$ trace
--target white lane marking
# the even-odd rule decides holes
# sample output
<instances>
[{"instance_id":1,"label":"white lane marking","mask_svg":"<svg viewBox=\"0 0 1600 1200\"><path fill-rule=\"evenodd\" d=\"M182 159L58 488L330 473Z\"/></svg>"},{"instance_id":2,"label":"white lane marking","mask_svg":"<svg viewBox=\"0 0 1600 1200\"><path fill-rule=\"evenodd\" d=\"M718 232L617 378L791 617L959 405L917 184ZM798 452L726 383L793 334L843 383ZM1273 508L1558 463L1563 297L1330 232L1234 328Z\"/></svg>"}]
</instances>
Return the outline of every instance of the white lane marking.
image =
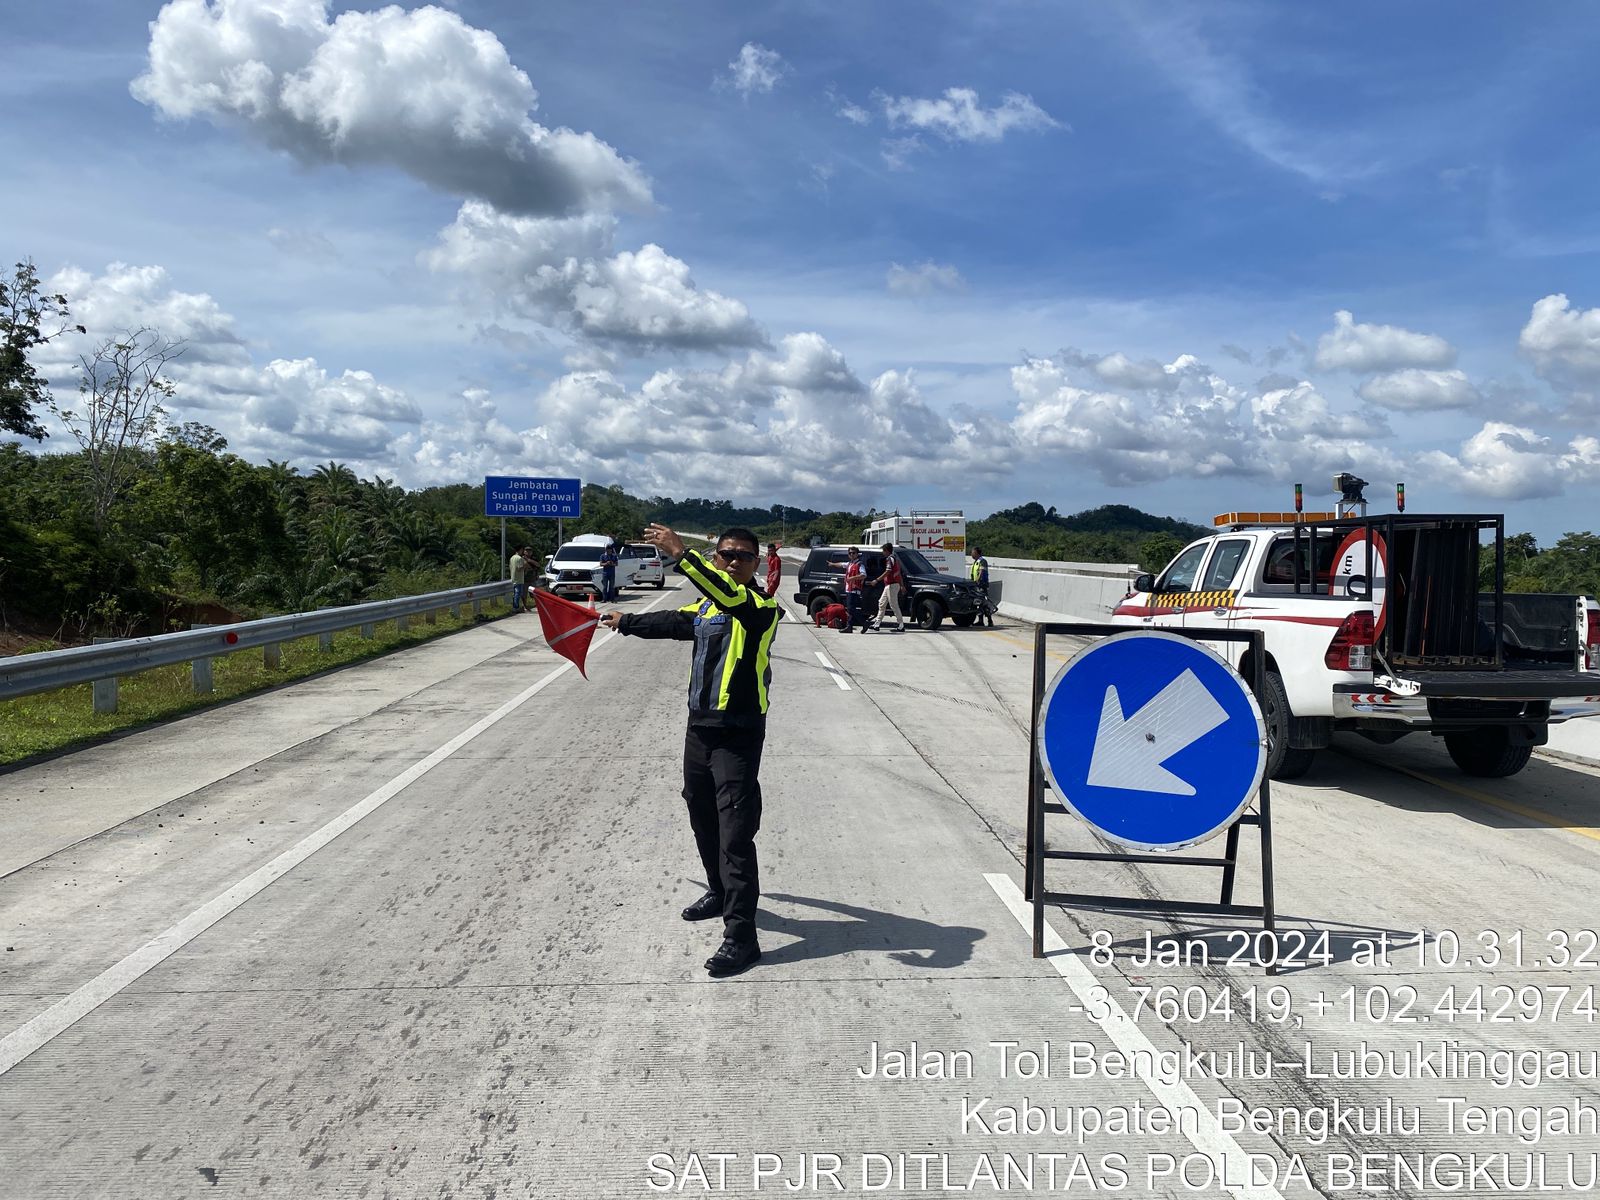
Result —
<instances>
[{"instance_id":1,"label":"white lane marking","mask_svg":"<svg viewBox=\"0 0 1600 1200\"><path fill-rule=\"evenodd\" d=\"M1153 1075L1140 1076L1194 1147L1219 1165L1226 1159L1226 1180L1252 1180L1249 1157L1235 1139L1220 1127L1212 1110L1182 1078L1169 1080ZM1065 980L1085 1009L1103 1004L1111 1015L1098 1025L1123 1054L1157 1054L1156 1047L1076 954L1068 953L1066 943L1047 921L1044 928L1044 947L1050 963ZM985 879L1031 937L1033 910L1014 881L1004 873L985 873ZM1274 1185L1224 1184L1226 1190L1244 1200L1284 1200ZM1180 1109L1192 1108L1198 1116L1198 1130L1192 1133L1178 1120ZM1090 994L1093 988L1106 993L1104 1000Z\"/></svg>"},{"instance_id":2,"label":"white lane marking","mask_svg":"<svg viewBox=\"0 0 1600 1200\"><path fill-rule=\"evenodd\" d=\"M304 839L9 1034L0 1039L0 1076L256 895L515 710L575 666L566 662ZM619 635L610 630L590 646L591 653ZM639 611L647 611L669 597L669 592Z\"/></svg>"},{"instance_id":3,"label":"white lane marking","mask_svg":"<svg viewBox=\"0 0 1600 1200\"><path fill-rule=\"evenodd\" d=\"M819 660L824 668L831 676L839 687L843 690L851 690L850 686L839 669L830 662L823 652L816 650L815 655Z\"/></svg>"}]
</instances>

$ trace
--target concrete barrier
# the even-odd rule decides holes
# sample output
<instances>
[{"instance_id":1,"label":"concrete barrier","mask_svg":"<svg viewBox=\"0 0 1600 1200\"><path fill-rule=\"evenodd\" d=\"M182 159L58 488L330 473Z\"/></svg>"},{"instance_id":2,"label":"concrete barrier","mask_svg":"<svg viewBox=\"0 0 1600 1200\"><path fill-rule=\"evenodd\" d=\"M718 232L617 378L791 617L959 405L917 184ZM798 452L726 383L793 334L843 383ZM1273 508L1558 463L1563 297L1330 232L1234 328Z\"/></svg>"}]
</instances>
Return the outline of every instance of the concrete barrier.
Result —
<instances>
[{"instance_id":1,"label":"concrete barrier","mask_svg":"<svg viewBox=\"0 0 1600 1200\"><path fill-rule=\"evenodd\" d=\"M1095 568L1126 573L1086 574L1078 570L1054 570L1052 564L1041 562L1024 567L998 566L990 559L991 588L999 583L999 609L1002 614L1034 622L1107 620L1112 611L1127 593L1137 568L1118 568L1110 564L1093 564ZM1082 568L1082 564L1061 563L1061 567Z\"/></svg>"},{"instance_id":2,"label":"concrete barrier","mask_svg":"<svg viewBox=\"0 0 1600 1200\"><path fill-rule=\"evenodd\" d=\"M1600 717L1586 717L1549 726L1549 744L1537 751L1555 757L1569 759L1600 767Z\"/></svg>"}]
</instances>

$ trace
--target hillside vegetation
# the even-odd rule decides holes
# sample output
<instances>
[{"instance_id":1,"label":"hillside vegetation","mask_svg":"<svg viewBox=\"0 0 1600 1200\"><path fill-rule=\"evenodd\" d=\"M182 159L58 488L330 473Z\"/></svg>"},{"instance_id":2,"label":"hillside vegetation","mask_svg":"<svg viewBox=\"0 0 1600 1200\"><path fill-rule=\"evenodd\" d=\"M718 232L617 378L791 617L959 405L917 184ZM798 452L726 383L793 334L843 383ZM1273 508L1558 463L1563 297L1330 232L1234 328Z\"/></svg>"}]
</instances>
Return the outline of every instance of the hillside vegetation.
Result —
<instances>
[{"instance_id":1,"label":"hillside vegetation","mask_svg":"<svg viewBox=\"0 0 1600 1200\"><path fill-rule=\"evenodd\" d=\"M455 587L501 578L500 521L482 516L482 484L464 483L409 491L384 478L361 479L346 465L330 461L304 475L282 461L255 465L231 453L215 429L191 423L174 428L130 457L117 477L108 482L84 453L34 454L14 442L0 445L0 629L22 627L49 643L156 632L201 620L294 611ZM1156 570L1205 528L1119 504L1069 514L1032 502L968 522L968 539L990 556L1129 563ZM736 524L749 527L765 542L854 541L880 512L825 512L789 506L739 507L727 500L632 496L617 487L585 486L582 517L563 523L566 537L590 531L635 538L650 520L709 534ZM1525 534L1508 539L1507 583L1516 590L1600 592L1600 536L1571 533L1544 552ZM529 545L540 558L556 549L555 522L511 520L507 524L507 546Z\"/></svg>"}]
</instances>

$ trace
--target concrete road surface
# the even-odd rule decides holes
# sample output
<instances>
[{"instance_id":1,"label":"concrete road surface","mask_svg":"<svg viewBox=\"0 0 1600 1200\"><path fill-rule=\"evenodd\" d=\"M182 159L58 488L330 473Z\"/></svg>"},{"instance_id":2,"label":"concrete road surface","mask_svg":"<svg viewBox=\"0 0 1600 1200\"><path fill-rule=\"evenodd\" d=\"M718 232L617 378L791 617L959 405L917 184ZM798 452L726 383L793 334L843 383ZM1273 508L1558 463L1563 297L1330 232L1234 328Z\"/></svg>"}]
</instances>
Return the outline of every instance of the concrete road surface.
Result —
<instances>
[{"instance_id":1,"label":"concrete road surface","mask_svg":"<svg viewBox=\"0 0 1600 1200\"><path fill-rule=\"evenodd\" d=\"M1028 755L1032 628L840 635L791 618L778 631L764 781L762 961L744 976L716 982L703 972L718 931L677 916L702 888L678 790L688 646L597 637L586 681L543 646L534 616L522 616L0 776L0 1197L581 1197L1117 1193L1133 1197L1526 1194L1597 1187L1600 1021L1600 782L1593 767L1541 758L1512 781L1465 780L1430 740L1340 745L1301 782L1273 788L1280 973L1252 962L1253 931L1227 921L1051 909L1048 957L1032 958L1020 863ZM1050 864L1048 887L1128 896L1215 899L1217 872L1200 867ZM1051 847L1100 848L1071 816L1049 817ZM1251 830L1241 851L1239 898L1259 896L1259 851ZM631 610L685 602L672 586L624 594ZM1051 642L1052 670L1074 650Z\"/></svg>"}]
</instances>

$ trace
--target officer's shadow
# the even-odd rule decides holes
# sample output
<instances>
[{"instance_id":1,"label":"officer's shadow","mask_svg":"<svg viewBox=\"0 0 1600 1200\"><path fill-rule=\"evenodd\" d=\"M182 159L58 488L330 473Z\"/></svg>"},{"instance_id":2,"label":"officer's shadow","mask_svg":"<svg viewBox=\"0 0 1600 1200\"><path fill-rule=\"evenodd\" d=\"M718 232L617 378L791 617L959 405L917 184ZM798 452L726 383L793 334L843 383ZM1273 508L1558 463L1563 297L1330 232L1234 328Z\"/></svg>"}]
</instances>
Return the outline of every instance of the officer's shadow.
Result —
<instances>
[{"instance_id":1,"label":"officer's shadow","mask_svg":"<svg viewBox=\"0 0 1600 1200\"><path fill-rule=\"evenodd\" d=\"M809 907L849 917L854 920L794 918L763 907L758 920L759 929L793 937L797 941L764 952L763 959L772 963L800 961L851 953L880 952L905 965L928 968L950 968L962 965L971 957L976 941L986 936L984 930L972 927L949 926L839 902L770 892L764 899Z\"/></svg>"}]
</instances>

